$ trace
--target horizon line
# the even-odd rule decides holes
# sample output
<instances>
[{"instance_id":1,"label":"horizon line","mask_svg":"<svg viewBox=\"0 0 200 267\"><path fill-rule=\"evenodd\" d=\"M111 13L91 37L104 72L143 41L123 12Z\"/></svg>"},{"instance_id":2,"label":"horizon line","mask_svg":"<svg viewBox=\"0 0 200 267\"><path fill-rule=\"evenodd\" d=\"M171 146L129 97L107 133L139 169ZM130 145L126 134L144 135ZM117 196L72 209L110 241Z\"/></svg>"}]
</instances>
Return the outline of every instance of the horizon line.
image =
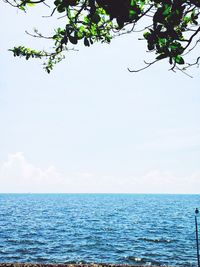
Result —
<instances>
[{"instance_id":1,"label":"horizon line","mask_svg":"<svg viewBox=\"0 0 200 267\"><path fill-rule=\"evenodd\" d=\"M32 194L36 195L39 194L67 194L79 194L86 195L90 194L103 195L109 194L110 195L200 195L200 193L153 193L145 192L137 193L131 192L133 193L125 192L0 192L0 194L27 194L27 195Z\"/></svg>"}]
</instances>

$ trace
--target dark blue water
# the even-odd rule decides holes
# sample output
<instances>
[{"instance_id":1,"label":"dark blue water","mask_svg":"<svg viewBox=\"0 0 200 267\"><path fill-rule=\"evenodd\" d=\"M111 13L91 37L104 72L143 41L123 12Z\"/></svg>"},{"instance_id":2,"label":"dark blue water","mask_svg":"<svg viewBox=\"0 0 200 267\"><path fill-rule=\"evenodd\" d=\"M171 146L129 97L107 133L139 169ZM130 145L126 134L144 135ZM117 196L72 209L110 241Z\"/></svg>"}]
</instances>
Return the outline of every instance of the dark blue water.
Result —
<instances>
[{"instance_id":1,"label":"dark blue water","mask_svg":"<svg viewBox=\"0 0 200 267\"><path fill-rule=\"evenodd\" d=\"M200 195L114 195L104 194L100 195L94 194L88 195L74 194L49 194L45 195L23 194L8 194L4 195L0 194L0 262L29 262L52 263L124 263L128 264L159 265L196 266L196 250L195 235L194 212L195 208L200 206Z\"/></svg>"}]
</instances>

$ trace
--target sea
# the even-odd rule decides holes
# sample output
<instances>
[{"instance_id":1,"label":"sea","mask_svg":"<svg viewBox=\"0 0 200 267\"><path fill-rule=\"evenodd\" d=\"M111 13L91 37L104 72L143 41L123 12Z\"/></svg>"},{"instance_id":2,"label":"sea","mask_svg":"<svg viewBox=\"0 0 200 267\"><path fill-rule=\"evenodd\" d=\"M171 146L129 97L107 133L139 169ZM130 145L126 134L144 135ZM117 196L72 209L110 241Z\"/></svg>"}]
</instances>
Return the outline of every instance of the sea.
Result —
<instances>
[{"instance_id":1,"label":"sea","mask_svg":"<svg viewBox=\"0 0 200 267\"><path fill-rule=\"evenodd\" d=\"M195 216L195 209L200 207L200 195L170 195L138 194L0 194L0 262L4 263L19 262L44 263L106 263L140 265L149 266L153 265L188 266L197 266L197 258Z\"/></svg>"}]
</instances>

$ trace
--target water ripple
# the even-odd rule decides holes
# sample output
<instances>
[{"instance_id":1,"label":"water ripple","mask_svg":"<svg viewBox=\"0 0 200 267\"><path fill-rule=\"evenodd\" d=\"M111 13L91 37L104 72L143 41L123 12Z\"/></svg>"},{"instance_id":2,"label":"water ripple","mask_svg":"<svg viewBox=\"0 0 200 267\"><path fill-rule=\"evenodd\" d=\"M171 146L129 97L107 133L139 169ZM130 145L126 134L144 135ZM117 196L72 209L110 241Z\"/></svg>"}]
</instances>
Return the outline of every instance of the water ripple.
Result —
<instances>
[{"instance_id":1,"label":"water ripple","mask_svg":"<svg viewBox=\"0 0 200 267\"><path fill-rule=\"evenodd\" d=\"M28 195L0 194L0 256L1 262L30 262L53 263L120 263L125 263L137 265L169 265L195 267L196 263L196 252L194 218L194 209L200 202L200 196L156 195L83 195L79 194L65 195Z\"/></svg>"}]
</instances>

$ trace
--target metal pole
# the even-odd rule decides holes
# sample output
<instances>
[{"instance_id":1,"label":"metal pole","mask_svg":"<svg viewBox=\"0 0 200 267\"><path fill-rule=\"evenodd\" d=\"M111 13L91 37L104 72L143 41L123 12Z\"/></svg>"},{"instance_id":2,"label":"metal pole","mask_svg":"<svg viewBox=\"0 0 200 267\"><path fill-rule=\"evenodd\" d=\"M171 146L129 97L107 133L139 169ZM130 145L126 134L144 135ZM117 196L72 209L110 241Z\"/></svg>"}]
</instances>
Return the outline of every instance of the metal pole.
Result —
<instances>
[{"instance_id":1,"label":"metal pole","mask_svg":"<svg viewBox=\"0 0 200 267\"><path fill-rule=\"evenodd\" d=\"M196 241L197 255L198 267L200 267L200 263L199 252L199 248L198 233L198 228L197 217L199 212L198 208L196 208L195 213L195 219L196 233Z\"/></svg>"}]
</instances>

